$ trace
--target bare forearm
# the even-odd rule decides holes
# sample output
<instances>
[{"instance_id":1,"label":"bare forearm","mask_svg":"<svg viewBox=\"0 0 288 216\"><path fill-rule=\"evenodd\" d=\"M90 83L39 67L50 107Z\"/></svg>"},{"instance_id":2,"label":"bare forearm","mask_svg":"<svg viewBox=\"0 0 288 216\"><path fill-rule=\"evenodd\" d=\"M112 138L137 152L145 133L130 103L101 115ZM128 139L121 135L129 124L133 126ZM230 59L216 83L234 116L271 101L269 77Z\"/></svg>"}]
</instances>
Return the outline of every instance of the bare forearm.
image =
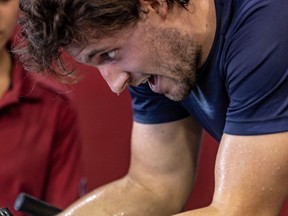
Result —
<instances>
[{"instance_id":1,"label":"bare forearm","mask_svg":"<svg viewBox=\"0 0 288 216\"><path fill-rule=\"evenodd\" d=\"M212 206L208 206L208 207L198 209L185 212L175 215L172 216L221 216L223 215L218 213L217 208L216 208Z\"/></svg>"},{"instance_id":2,"label":"bare forearm","mask_svg":"<svg viewBox=\"0 0 288 216\"><path fill-rule=\"evenodd\" d=\"M113 215L118 216L122 215L129 216L137 215L146 216L156 215L159 216L167 216L173 214L173 210L169 209L169 206L165 205L165 201L159 196L155 194L150 190L134 183L130 179L126 177L119 180L111 183L93 191L86 195L57 216L88 216L109 216Z\"/></svg>"},{"instance_id":3,"label":"bare forearm","mask_svg":"<svg viewBox=\"0 0 288 216\"><path fill-rule=\"evenodd\" d=\"M137 215L142 216L170 216L181 211L189 196L193 182L193 172L196 166L198 147L201 137L201 129L192 118L188 118L177 121L164 124L148 125L134 123L133 128L131 155L131 163L128 173L124 178L97 189L84 197L58 216L95 216L133 216Z\"/></svg>"},{"instance_id":4,"label":"bare forearm","mask_svg":"<svg viewBox=\"0 0 288 216\"><path fill-rule=\"evenodd\" d=\"M225 215L234 216L244 216L242 215L249 216L253 216L257 215L266 216L278 216L280 213L280 208L278 212L272 212L268 210L263 207L267 203L264 203L255 208L246 209L244 208L236 208L237 204L230 203L224 204L225 203L217 205L212 205L202 208L188 211L174 215L172 216L221 216Z\"/></svg>"}]
</instances>

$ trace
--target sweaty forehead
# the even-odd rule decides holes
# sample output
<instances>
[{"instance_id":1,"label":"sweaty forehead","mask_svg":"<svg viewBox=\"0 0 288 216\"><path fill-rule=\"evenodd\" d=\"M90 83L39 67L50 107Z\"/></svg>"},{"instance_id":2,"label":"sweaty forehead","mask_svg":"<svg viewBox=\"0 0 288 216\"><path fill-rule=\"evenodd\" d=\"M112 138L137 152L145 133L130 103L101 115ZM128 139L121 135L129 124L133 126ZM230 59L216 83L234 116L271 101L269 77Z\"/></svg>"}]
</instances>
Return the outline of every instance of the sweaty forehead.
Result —
<instances>
[{"instance_id":1,"label":"sweaty forehead","mask_svg":"<svg viewBox=\"0 0 288 216\"><path fill-rule=\"evenodd\" d=\"M106 38L102 37L104 38L99 39L101 38L95 39L96 38L90 39L82 43L73 43L68 46L65 47L65 51L73 58L77 61L82 63L85 62L85 59L89 53L93 52L95 54L100 53L110 48L111 48L112 50L113 46L117 46L117 44L119 44L116 40L109 37Z\"/></svg>"},{"instance_id":2,"label":"sweaty forehead","mask_svg":"<svg viewBox=\"0 0 288 216\"><path fill-rule=\"evenodd\" d=\"M107 47L109 47L114 48L111 46L120 46L126 43L127 43L127 41L131 35L131 31L123 30L125 31L118 31L113 33L105 34L94 34L96 35L91 34L90 36L85 38L85 40L81 41L74 42L64 48L73 58L77 58L82 51L85 50L90 50L92 49L96 50L100 50L107 49Z\"/></svg>"},{"instance_id":3,"label":"sweaty forehead","mask_svg":"<svg viewBox=\"0 0 288 216\"><path fill-rule=\"evenodd\" d=\"M101 43L101 39L98 34L97 34L92 35L91 33L91 36L87 36L87 35L80 40L75 40L70 43L70 44L63 47L65 51L69 53L73 58L76 58L82 50L86 49L87 47L92 45L96 46L97 44Z\"/></svg>"}]
</instances>

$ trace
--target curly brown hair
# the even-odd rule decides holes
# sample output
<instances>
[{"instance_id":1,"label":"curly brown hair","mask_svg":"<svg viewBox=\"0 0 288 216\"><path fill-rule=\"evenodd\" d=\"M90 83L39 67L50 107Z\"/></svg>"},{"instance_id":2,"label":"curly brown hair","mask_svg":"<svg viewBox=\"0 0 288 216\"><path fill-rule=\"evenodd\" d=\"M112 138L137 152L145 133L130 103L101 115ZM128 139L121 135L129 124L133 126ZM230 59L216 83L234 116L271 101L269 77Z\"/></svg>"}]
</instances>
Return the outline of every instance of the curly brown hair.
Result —
<instances>
[{"instance_id":1,"label":"curly brown hair","mask_svg":"<svg viewBox=\"0 0 288 216\"><path fill-rule=\"evenodd\" d=\"M27 0L20 0L20 6L19 23L21 27L21 35L19 44L14 50L26 68L26 69L41 72L45 71L55 75L65 75L70 74L71 70L68 70L63 60L62 51L66 46L73 44L79 44L84 43L93 33L93 38L96 33L103 33L108 34L128 26L136 23L139 19L139 0L121 0L121 4L118 0ZM190 0L166 0L169 8L177 4L185 8Z\"/></svg>"}]
</instances>

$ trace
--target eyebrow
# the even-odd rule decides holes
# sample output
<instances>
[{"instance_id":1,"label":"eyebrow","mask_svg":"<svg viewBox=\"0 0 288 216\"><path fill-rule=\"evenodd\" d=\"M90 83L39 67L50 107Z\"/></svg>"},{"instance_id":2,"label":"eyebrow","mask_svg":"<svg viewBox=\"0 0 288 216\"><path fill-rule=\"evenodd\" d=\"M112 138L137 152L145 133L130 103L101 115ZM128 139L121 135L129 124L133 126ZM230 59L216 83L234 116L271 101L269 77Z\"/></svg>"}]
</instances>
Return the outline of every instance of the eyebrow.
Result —
<instances>
[{"instance_id":1,"label":"eyebrow","mask_svg":"<svg viewBox=\"0 0 288 216\"><path fill-rule=\"evenodd\" d=\"M95 49L91 50L85 54L84 59L85 59L85 63L90 63L93 56L98 55L100 53L106 52L108 49L108 47L102 47L104 48Z\"/></svg>"}]
</instances>

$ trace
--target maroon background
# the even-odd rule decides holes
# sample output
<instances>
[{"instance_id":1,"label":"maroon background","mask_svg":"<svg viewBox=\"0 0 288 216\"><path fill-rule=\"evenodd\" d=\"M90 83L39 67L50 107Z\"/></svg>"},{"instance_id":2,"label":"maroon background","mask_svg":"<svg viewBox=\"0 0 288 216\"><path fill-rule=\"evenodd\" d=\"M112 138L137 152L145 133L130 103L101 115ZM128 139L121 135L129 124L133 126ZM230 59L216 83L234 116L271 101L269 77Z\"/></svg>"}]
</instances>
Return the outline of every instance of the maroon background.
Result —
<instances>
[{"instance_id":1,"label":"maroon background","mask_svg":"<svg viewBox=\"0 0 288 216\"><path fill-rule=\"evenodd\" d=\"M118 96L112 93L107 85L100 75L97 70L82 65L79 70L86 76L75 85L73 90L76 104L79 109L79 114L81 130L84 142L84 158L85 170L88 181L88 191L124 175L128 169L130 148L130 134L132 119L132 113L130 105L130 97L127 91ZM187 205L187 209L199 208L207 205L211 202L214 186L214 181L213 176L214 164L218 143L205 133L204 140L201 151L199 167L196 183L190 199ZM281 216L288 216L288 206L286 202L286 206Z\"/></svg>"}]
</instances>

